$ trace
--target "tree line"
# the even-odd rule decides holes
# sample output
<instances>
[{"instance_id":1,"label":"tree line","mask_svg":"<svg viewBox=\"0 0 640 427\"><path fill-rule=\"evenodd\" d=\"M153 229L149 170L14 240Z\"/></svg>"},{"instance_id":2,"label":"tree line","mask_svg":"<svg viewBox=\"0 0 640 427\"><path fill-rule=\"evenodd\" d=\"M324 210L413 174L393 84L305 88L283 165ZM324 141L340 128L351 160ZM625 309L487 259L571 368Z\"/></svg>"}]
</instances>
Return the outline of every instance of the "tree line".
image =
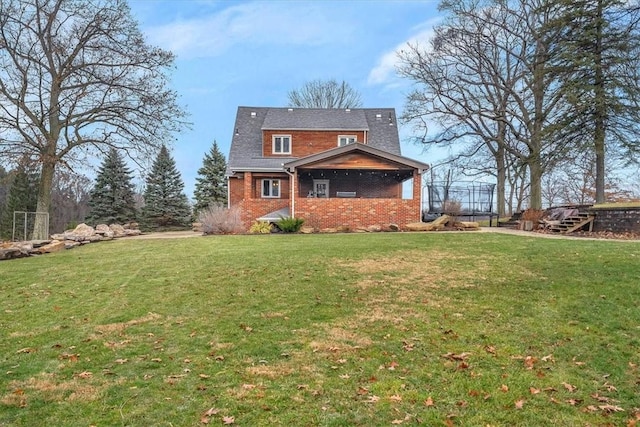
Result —
<instances>
[{"instance_id":1,"label":"tree line","mask_svg":"<svg viewBox=\"0 0 640 427\"><path fill-rule=\"evenodd\" d=\"M58 171L53 180L50 228L53 232L60 232L84 221L90 225L137 222L146 230L151 230L188 227L198 213L214 205L226 205L227 198L226 169L226 160L215 140L209 152L204 155L202 166L198 170L192 206L184 192L184 182L168 149L162 145L148 173L142 192L136 191L133 174L121 152L112 147L104 157L93 182L83 175L62 174ZM39 171L37 166L23 162L9 172L0 166L0 239L12 239L14 223L14 212L36 212ZM20 236L24 225L23 216L18 214L17 220ZM33 217L29 217L28 230L34 230Z\"/></svg>"},{"instance_id":2,"label":"tree line","mask_svg":"<svg viewBox=\"0 0 640 427\"><path fill-rule=\"evenodd\" d=\"M528 197L528 206L538 209L542 207L544 182L564 168L575 171L577 166L584 168L592 179L594 189L592 202L601 203L608 199L607 164L627 166L637 161L640 118L640 56L639 7L635 1L609 0L442 0L439 7L446 19L436 27L430 43L412 43L400 51L400 74L414 82L414 90L408 95L403 117L405 121L414 125L420 143L454 146L458 152L454 159L468 173L494 176L497 182L498 213L504 214L509 196L506 188L520 188ZM579 179L566 173L564 180Z\"/></svg>"}]
</instances>

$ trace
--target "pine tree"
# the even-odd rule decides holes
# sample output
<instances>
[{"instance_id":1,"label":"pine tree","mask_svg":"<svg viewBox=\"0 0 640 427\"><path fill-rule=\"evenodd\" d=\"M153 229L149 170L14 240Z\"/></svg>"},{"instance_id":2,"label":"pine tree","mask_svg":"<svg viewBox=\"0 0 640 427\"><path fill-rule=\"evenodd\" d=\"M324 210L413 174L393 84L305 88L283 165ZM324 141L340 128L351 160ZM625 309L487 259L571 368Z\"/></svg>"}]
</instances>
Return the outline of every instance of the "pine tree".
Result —
<instances>
[{"instance_id":1,"label":"pine tree","mask_svg":"<svg viewBox=\"0 0 640 427\"><path fill-rule=\"evenodd\" d=\"M145 205L143 209L143 220L145 227L154 228L172 226L187 226L191 220L191 213L187 197L183 192L184 188L184 183L173 159L164 145L154 162L150 173L146 181L144 196Z\"/></svg>"},{"instance_id":2,"label":"pine tree","mask_svg":"<svg viewBox=\"0 0 640 427\"><path fill-rule=\"evenodd\" d=\"M35 212L37 204L37 190L39 177L37 173L29 170L21 164L14 173L14 177L10 186L5 208L0 223L0 234L2 238L11 239L13 232L14 211ZM24 233L24 217L20 217L20 236L26 240L33 227L33 217L27 217L28 222L27 227L27 236L22 236Z\"/></svg>"},{"instance_id":3,"label":"pine tree","mask_svg":"<svg viewBox=\"0 0 640 427\"><path fill-rule=\"evenodd\" d=\"M207 208L211 205L220 205L225 204L227 197L227 184L225 176L227 166L225 157L219 149L216 141L214 141L209 153L205 154L202 167L198 171L194 193L195 201L194 211L199 212Z\"/></svg>"},{"instance_id":4,"label":"pine tree","mask_svg":"<svg viewBox=\"0 0 640 427\"><path fill-rule=\"evenodd\" d=\"M111 148L99 169L94 187L91 191L89 201L90 211L87 222L93 225L102 224L122 224L136 219L137 215L134 198L134 189L131 172L127 167L123 158L116 149Z\"/></svg>"}]
</instances>

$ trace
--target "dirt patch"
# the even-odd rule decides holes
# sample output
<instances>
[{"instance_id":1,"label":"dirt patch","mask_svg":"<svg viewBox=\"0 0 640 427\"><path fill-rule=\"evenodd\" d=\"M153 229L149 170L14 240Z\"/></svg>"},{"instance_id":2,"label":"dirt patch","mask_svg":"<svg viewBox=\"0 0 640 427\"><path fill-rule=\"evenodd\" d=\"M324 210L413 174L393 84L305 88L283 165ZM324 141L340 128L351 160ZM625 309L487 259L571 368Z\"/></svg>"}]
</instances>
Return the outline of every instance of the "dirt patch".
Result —
<instances>
[{"instance_id":1,"label":"dirt patch","mask_svg":"<svg viewBox=\"0 0 640 427\"><path fill-rule=\"evenodd\" d=\"M31 378L25 381L12 381L7 388L11 391L0 398L0 402L5 405L23 407L28 405L28 400L36 394L38 398L50 402L60 402L65 401L69 402L80 401L85 402L90 401L94 401L100 398L103 388L86 382L86 380L74 378L68 381L57 381L56 375L43 373L38 378Z\"/></svg>"},{"instance_id":2,"label":"dirt patch","mask_svg":"<svg viewBox=\"0 0 640 427\"><path fill-rule=\"evenodd\" d=\"M137 325L154 321L160 319L161 315L154 313L148 313L147 315L137 319L133 319L129 321L125 322L115 323L103 325L97 325L96 330L100 333L104 334L117 333L121 333L127 328L131 326Z\"/></svg>"}]
</instances>

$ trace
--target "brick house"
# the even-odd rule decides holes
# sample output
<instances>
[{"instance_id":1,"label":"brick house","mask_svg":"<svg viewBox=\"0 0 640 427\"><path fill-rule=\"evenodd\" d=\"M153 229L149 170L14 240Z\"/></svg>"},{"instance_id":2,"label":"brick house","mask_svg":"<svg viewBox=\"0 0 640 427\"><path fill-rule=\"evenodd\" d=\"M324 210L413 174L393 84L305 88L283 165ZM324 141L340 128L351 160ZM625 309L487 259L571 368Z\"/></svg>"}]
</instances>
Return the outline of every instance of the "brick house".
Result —
<instances>
[{"instance_id":1,"label":"brick house","mask_svg":"<svg viewBox=\"0 0 640 427\"><path fill-rule=\"evenodd\" d=\"M395 110L391 108L315 109L295 108L238 107L227 170L230 207L237 206L241 208L243 222L247 228L255 221L276 221L282 217L291 216L305 219L305 225L319 229L344 226L352 229L374 225L396 224L401 226L421 220L421 174L429 168L426 164L401 156Z\"/></svg>"}]
</instances>

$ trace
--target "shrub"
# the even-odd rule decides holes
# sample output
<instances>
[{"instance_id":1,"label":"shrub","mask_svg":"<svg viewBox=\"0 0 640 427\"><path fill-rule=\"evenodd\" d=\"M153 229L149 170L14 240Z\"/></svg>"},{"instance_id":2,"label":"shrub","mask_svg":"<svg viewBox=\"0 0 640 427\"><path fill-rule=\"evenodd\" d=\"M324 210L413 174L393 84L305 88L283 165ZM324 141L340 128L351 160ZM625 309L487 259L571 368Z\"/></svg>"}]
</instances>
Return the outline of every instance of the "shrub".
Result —
<instances>
[{"instance_id":1,"label":"shrub","mask_svg":"<svg viewBox=\"0 0 640 427\"><path fill-rule=\"evenodd\" d=\"M544 210L536 209L529 208L522 212L521 219L525 221L533 221L534 223L538 223L544 216L545 215L545 211Z\"/></svg>"},{"instance_id":2,"label":"shrub","mask_svg":"<svg viewBox=\"0 0 640 427\"><path fill-rule=\"evenodd\" d=\"M285 217L281 217L277 224L278 228L283 232L288 233L295 233L299 232L304 222L304 218Z\"/></svg>"},{"instance_id":3,"label":"shrub","mask_svg":"<svg viewBox=\"0 0 640 427\"><path fill-rule=\"evenodd\" d=\"M267 234L271 233L272 229L272 225L268 222L262 221L255 221L251 226L249 230L250 233L255 234Z\"/></svg>"},{"instance_id":4,"label":"shrub","mask_svg":"<svg viewBox=\"0 0 640 427\"><path fill-rule=\"evenodd\" d=\"M243 225L241 219L240 210L236 207L228 209L217 205L213 205L204 210L199 213L198 220L202 225L202 230L205 235L212 234L235 234L243 231Z\"/></svg>"}]
</instances>

